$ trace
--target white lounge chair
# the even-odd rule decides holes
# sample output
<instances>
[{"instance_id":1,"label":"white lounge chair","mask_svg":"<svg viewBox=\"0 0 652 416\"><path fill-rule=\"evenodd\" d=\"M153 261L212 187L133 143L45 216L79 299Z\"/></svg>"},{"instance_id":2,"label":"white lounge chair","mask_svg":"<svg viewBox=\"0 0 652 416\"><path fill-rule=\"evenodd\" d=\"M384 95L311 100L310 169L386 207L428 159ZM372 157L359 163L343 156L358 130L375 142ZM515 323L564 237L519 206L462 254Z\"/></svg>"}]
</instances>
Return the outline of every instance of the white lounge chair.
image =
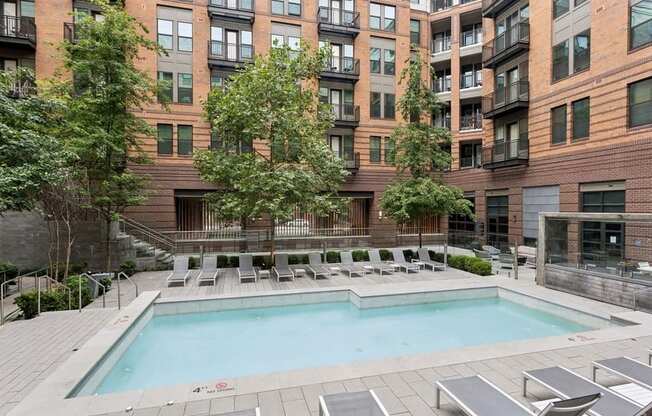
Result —
<instances>
[{"instance_id":1,"label":"white lounge chair","mask_svg":"<svg viewBox=\"0 0 652 416\"><path fill-rule=\"evenodd\" d=\"M257 279L257 275L256 270L253 265L253 256L250 254L239 254L239 266L237 270L240 283L241 283L245 280L252 280L253 278L254 283Z\"/></svg>"},{"instance_id":2,"label":"white lounge chair","mask_svg":"<svg viewBox=\"0 0 652 416\"><path fill-rule=\"evenodd\" d=\"M390 416L373 389L367 391L339 393L327 395L319 396L319 416Z\"/></svg>"},{"instance_id":3,"label":"white lounge chair","mask_svg":"<svg viewBox=\"0 0 652 416\"><path fill-rule=\"evenodd\" d=\"M167 285L182 283L184 287L190 277L189 264L189 256L174 256L173 271L168 275L167 279Z\"/></svg>"},{"instance_id":4,"label":"white lounge chair","mask_svg":"<svg viewBox=\"0 0 652 416\"><path fill-rule=\"evenodd\" d=\"M275 254L275 264L272 268L272 273L275 275L278 282L283 278L294 280L295 276L293 270L289 267L288 260L288 254Z\"/></svg>"},{"instance_id":5,"label":"white lounge chair","mask_svg":"<svg viewBox=\"0 0 652 416\"><path fill-rule=\"evenodd\" d=\"M217 256L205 256L202 261L200 272L197 278L197 284L198 286L204 283L212 283L212 285L215 285L219 274L220 274L221 270L217 268Z\"/></svg>"},{"instance_id":6,"label":"white lounge chair","mask_svg":"<svg viewBox=\"0 0 652 416\"><path fill-rule=\"evenodd\" d=\"M652 367L628 357L617 357L619 358L614 358L595 361L592 364L592 381L596 381L597 370L600 369L623 378L648 390L652 391Z\"/></svg>"},{"instance_id":7,"label":"white lounge chair","mask_svg":"<svg viewBox=\"0 0 652 416\"><path fill-rule=\"evenodd\" d=\"M341 251L340 254L340 261L341 259L340 266L341 270L348 273L350 278L354 273L360 276L364 276L367 272L369 270L365 268L363 264L356 264L353 260L351 251Z\"/></svg>"},{"instance_id":8,"label":"white lounge chair","mask_svg":"<svg viewBox=\"0 0 652 416\"><path fill-rule=\"evenodd\" d=\"M435 271L437 269L445 270L445 264L430 259L430 255L427 248L419 248L417 252L418 254L419 261L424 264L424 268L431 268L432 271Z\"/></svg>"},{"instance_id":9,"label":"white lounge chair","mask_svg":"<svg viewBox=\"0 0 652 416\"><path fill-rule=\"evenodd\" d=\"M393 264L397 265L401 269L403 269L408 274L410 271L419 272L420 270L419 264L407 262L404 256L403 250L399 248L395 248L391 250L394 259Z\"/></svg>"},{"instance_id":10,"label":"white lounge chair","mask_svg":"<svg viewBox=\"0 0 652 416\"><path fill-rule=\"evenodd\" d=\"M309 262L308 269L312 274L314 279L317 279L319 275L327 278L331 277L335 272L328 266L324 264L321 259L321 254L314 252L309 254Z\"/></svg>"},{"instance_id":11,"label":"white lounge chair","mask_svg":"<svg viewBox=\"0 0 652 416\"><path fill-rule=\"evenodd\" d=\"M370 262L369 260L369 265L374 271L378 271L381 276L385 273L392 273L396 270L390 263L382 261L381 257L378 249L370 249L368 251Z\"/></svg>"}]
</instances>

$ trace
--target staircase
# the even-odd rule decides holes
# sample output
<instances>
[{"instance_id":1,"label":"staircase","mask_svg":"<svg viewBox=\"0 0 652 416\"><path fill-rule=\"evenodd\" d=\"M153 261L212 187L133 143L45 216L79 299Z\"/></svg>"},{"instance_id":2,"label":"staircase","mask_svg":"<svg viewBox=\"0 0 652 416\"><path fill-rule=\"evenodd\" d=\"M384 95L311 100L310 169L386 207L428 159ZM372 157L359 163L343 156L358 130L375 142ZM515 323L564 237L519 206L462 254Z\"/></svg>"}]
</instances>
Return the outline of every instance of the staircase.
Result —
<instances>
[{"instance_id":1,"label":"staircase","mask_svg":"<svg viewBox=\"0 0 652 416\"><path fill-rule=\"evenodd\" d=\"M169 237L132 219L124 217L120 217L119 222L119 231L118 238L130 238L132 250L135 254L135 260L136 264L139 269L152 269L159 270L171 268L174 260L175 246L175 242Z\"/></svg>"}]
</instances>

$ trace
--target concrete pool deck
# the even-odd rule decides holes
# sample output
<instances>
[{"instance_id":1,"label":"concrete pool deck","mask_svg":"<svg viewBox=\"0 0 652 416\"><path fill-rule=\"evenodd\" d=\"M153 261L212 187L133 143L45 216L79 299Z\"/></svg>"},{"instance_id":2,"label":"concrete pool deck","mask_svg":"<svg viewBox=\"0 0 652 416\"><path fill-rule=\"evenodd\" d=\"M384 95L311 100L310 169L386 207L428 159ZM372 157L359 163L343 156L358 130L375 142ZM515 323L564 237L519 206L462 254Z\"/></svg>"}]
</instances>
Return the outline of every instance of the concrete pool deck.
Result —
<instances>
[{"instance_id":1,"label":"concrete pool deck","mask_svg":"<svg viewBox=\"0 0 652 416\"><path fill-rule=\"evenodd\" d=\"M426 272L404 276L396 275L393 281L383 277L385 283L376 282L377 277L369 277L370 281L344 278L315 282L319 287L302 288L298 287L274 288L248 289L248 295L309 292L338 289L350 289L362 296L496 286L605 317L614 316L641 323L635 326L612 328L589 332L590 336L576 336L554 337L406 357L376 362L258 376L226 382L226 387L219 391L204 389L194 392L197 386L178 386L162 389L62 400L61 391L70 392L70 384L84 367L79 361L88 352L98 354L109 341L106 332L119 333L110 327L128 327L132 309L159 296L150 292L133 305L117 314L113 311L109 328L102 330L67 362L15 407L10 415L67 414L84 415L114 414L153 415L200 415L217 414L259 405L263 414L291 416L316 414L318 394L374 388L392 415L454 415L453 408L447 405L440 411L434 409L434 381L441 378L480 373L515 395L520 391L519 376L521 370L560 364L587 373L591 360L626 354L635 357L642 357L652 339L652 316L535 286L531 279L481 278L450 269L446 274ZM160 294L161 301L237 296L245 293L220 294L195 292L206 288L190 287L164 289ZM68 383L56 383L57 377ZM263 285L277 282L263 281ZM299 281L305 285L311 281Z\"/></svg>"}]
</instances>

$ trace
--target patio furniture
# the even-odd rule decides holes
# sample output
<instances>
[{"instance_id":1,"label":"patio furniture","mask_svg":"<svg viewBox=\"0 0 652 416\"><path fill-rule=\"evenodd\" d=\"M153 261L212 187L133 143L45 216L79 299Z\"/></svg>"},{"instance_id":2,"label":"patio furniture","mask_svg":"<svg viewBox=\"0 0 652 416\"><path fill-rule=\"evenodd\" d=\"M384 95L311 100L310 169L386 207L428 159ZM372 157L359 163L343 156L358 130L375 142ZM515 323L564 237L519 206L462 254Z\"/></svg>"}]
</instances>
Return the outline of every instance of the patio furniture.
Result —
<instances>
[{"instance_id":1,"label":"patio furniture","mask_svg":"<svg viewBox=\"0 0 652 416\"><path fill-rule=\"evenodd\" d=\"M547 405L542 411L535 413L531 411L495 385L480 375L437 381L436 386L436 408L440 408L442 391L459 407L468 415L479 416L536 416L582 416L601 399L601 394L597 393L575 398L553 402Z\"/></svg>"},{"instance_id":2,"label":"patio furniture","mask_svg":"<svg viewBox=\"0 0 652 416\"><path fill-rule=\"evenodd\" d=\"M601 393L603 397L591 408L591 413L597 416L644 416L652 407L652 402L644 407L633 401L574 372L561 366L556 366L542 369L523 372L523 391L524 397L527 393L527 381L534 381L554 394L561 399L566 399L579 396Z\"/></svg>"},{"instance_id":3,"label":"patio furniture","mask_svg":"<svg viewBox=\"0 0 652 416\"><path fill-rule=\"evenodd\" d=\"M213 287L215 285L219 274L220 274L221 270L217 268L217 256L207 256L203 258L201 267L200 272L197 278L197 284L200 285L203 283L212 283Z\"/></svg>"},{"instance_id":4,"label":"patio furniture","mask_svg":"<svg viewBox=\"0 0 652 416\"><path fill-rule=\"evenodd\" d=\"M514 260L513 255L509 254L500 254L498 257L499 268L500 270L505 269L515 270L514 269Z\"/></svg>"},{"instance_id":5,"label":"patio furniture","mask_svg":"<svg viewBox=\"0 0 652 416\"><path fill-rule=\"evenodd\" d=\"M638 271L647 274L652 274L652 266L650 266L649 262L638 262Z\"/></svg>"},{"instance_id":6,"label":"patio furniture","mask_svg":"<svg viewBox=\"0 0 652 416\"><path fill-rule=\"evenodd\" d=\"M185 286L187 282L190 277L189 264L189 256L174 256L173 271L168 275L167 279L167 285L181 283Z\"/></svg>"},{"instance_id":7,"label":"patio furniture","mask_svg":"<svg viewBox=\"0 0 652 416\"><path fill-rule=\"evenodd\" d=\"M304 277L306 274L306 269L304 265L296 265L298 266L293 266L291 267L294 274L295 278Z\"/></svg>"},{"instance_id":8,"label":"patio furniture","mask_svg":"<svg viewBox=\"0 0 652 416\"><path fill-rule=\"evenodd\" d=\"M266 279L270 279L271 277L271 271L266 269L257 269L258 280Z\"/></svg>"},{"instance_id":9,"label":"patio furniture","mask_svg":"<svg viewBox=\"0 0 652 416\"><path fill-rule=\"evenodd\" d=\"M384 272L389 272L390 274L395 271L394 267L388 263L381 260L380 254L378 249L369 249L368 252L370 261L369 262L369 266L371 266L374 271L378 270L379 274L382 276Z\"/></svg>"},{"instance_id":10,"label":"patio furniture","mask_svg":"<svg viewBox=\"0 0 652 416\"><path fill-rule=\"evenodd\" d=\"M256 270L253 265L253 256L250 254L239 254L239 266L237 269L237 271L240 283L241 283L245 280L252 280L255 282L257 279L257 275Z\"/></svg>"},{"instance_id":11,"label":"patio furniture","mask_svg":"<svg viewBox=\"0 0 652 416\"><path fill-rule=\"evenodd\" d=\"M295 275L293 271L289 266L288 259L288 254L276 254L274 258L274 262L275 264L272 268L272 273L274 273L279 283L281 278L286 278L294 281Z\"/></svg>"},{"instance_id":12,"label":"patio furniture","mask_svg":"<svg viewBox=\"0 0 652 416\"><path fill-rule=\"evenodd\" d=\"M476 257L491 262L493 259L492 255L490 253L483 250L473 249L473 251Z\"/></svg>"},{"instance_id":13,"label":"patio furniture","mask_svg":"<svg viewBox=\"0 0 652 416\"><path fill-rule=\"evenodd\" d=\"M595 383L596 379L596 374L598 369L601 369L607 372L618 376L631 382L639 385L644 388L652 391L652 367L628 357L617 357L619 358L614 358L597 361L592 362L592 378Z\"/></svg>"},{"instance_id":14,"label":"patio furniture","mask_svg":"<svg viewBox=\"0 0 652 416\"><path fill-rule=\"evenodd\" d=\"M349 277L352 277L353 274L356 274L360 276L364 276L367 272L367 269L362 265L355 263L352 257L352 253L349 251L340 252L340 259L341 261L340 266L341 270L348 273Z\"/></svg>"},{"instance_id":15,"label":"patio furniture","mask_svg":"<svg viewBox=\"0 0 652 416\"><path fill-rule=\"evenodd\" d=\"M420 267L414 263L407 262L404 256L403 250L399 248L395 248L391 250L393 257L395 266L396 265L401 269L403 269L407 274L411 271L420 272Z\"/></svg>"},{"instance_id":16,"label":"patio furniture","mask_svg":"<svg viewBox=\"0 0 652 416\"><path fill-rule=\"evenodd\" d=\"M314 253L309 253L309 264L306 268L313 274L313 278L316 279L320 276L327 278L331 277L335 272L328 266L323 264L320 253L312 252Z\"/></svg>"},{"instance_id":17,"label":"patio furniture","mask_svg":"<svg viewBox=\"0 0 652 416\"><path fill-rule=\"evenodd\" d=\"M445 270L445 264L430 259L430 255L427 248L419 248L417 251L419 261L423 263L425 268L430 267L433 272L437 269Z\"/></svg>"},{"instance_id":18,"label":"patio furniture","mask_svg":"<svg viewBox=\"0 0 652 416\"><path fill-rule=\"evenodd\" d=\"M518 246L517 251L519 258L519 264L521 264L521 258L525 258L523 264L530 267L536 268L536 248L527 246Z\"/></svg>"},{"instance_id":19,"label":"patio furniture","mask_svg":"<svg viewBox=\"0 0 652 416\"><path fill-rule=\"evenodd\" d=\"M490 245L482 245L482 250L486 252L491 256L493 260L498 260L498 256L502 253L501 252L500 250Z\"/></svg>"},{"instance_id":20,"label":"patio furniture","mask_svg":"<svg viewBox=\"0 0 652 416\"><path fill-rule=\"evenodd\" d=\"M387 411L373 390L368 391L350 392L319 396L319 416L389 416Z\"/></svg>"}]
</instances>

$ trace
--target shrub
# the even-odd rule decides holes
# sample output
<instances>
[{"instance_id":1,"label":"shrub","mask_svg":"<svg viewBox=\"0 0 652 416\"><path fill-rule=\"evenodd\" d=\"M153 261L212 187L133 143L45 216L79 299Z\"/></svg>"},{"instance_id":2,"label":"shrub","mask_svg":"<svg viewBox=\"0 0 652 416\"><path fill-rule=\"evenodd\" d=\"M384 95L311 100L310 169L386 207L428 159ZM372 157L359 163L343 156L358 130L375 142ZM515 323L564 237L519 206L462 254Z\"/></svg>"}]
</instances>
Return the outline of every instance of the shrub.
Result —
<instances>
[{"instance_id":1,"label":"shrub","mask_svg":"<svg viewBox=\"0 0 652 416\"><path fill-rule=\"evenodd\" d=\"M487 276L492 274L492 267L490 263L481 259L472 257L469 265L467 271L481 276Z\"/></svg>"},{"instance_id":2,"label":"shrub","mask_svg":"<svg viewBox=\"0 0 652 416\"><path fill-rule=\"evenodd\" d=\"M255 267L259 267L263 269L270 269L272 265L272 260L270 256L254 256L253 259L253 266Z\"/></svg>"},{"instance_id":3,"label":"shrub","mask_svg":"<svg viewBox=\"0 0 652 416\"><path fill-rule=\"evenodd\" d=\"M369 261L369 256L368 251L364 250L355 250L353 251L352 252L352 259L357 262L360 261Z\"/></svg>"},{"instance_id":4,"label":"shrub","mask_svg":"<svg viewBox=\"0 0 652 416\"><path fill-rule=\"evenodd\" d=\"M328 251L326 254L326 262L329 263L338 263L341 261L340 258L339 252L332 251Z\"/></svg>"},{"instance_id":5,"label":"shrub","mask_svg":"<svg viewBox=\"0 0 652 416\"><path fill-rule=\"evenodd\" d=\"M229 258L225 255L218 255L216 260L217 264L217 268L227 268L229 265Z\"/></svg>"},{"instance_id":6,"label":"shrub","mask_svg":"<svg viewBox=\"0 0 652 416\"><path fill-rule=\"evenodd\" d=\"M380 249L379 252L380 257L382 261L388 261L393 260L392 256L390 251L384 249Z\"/></svg>"},{"instance_id":7,"label":"shrub","mask_svg":"<svg viewBox=\"0 0 652 416\"><path fill-rule=\"evenodd\" d=\"M131 276L135 274L136 270L136 263L131 260L127 260L120 264L120 271L128 275L126 276Z\"/></svg>"},{"instance_id":8,"label":"shrub","mask_svg":"<svg viewBox=\"0 0 652 416\"><path fill-rule=\"evenodd\" d=\"M229 259L229 267L234 268L240 267L239 266L239 257L237 256L230 256Z\"/></svg>"},{"instance_id":9,"label":"shrub","mask_svg":"<svg viewBox=\"0 0 652 416\"><path fill-rule=\"evenodd\" d=\"M56 288L48 291L41 291L41 312L55 311L68 309L68 295L66 291L60 288ZM37 291L30 291L19 296L15 299L15 303L22 312L24 319L30 319L37 315L38 309Z\"/></svg>"},{"instance_id":10,"label":"shrub","mask_svg":"<svg viewBox=\"0 0 652 416\"><path fill-rule=\"evenodd\" d=\"M196 257L193 256L189 257L189 269L198 269L200 265L200 261L199 257Z\"/></svg>"},{"instance_id":11,"label":"shrub","mask_svg":"<svg viewBox=\"0 0 652 416\"><path fill-rule=\"evenodd\" d=\"M107 292L111 289L112 283L112 279L108 277L107 277L100 279L99 283L100 282L105 287ZM98 294L99 296L103 295L103 292L104 290L100 285Z\"/></svg>"},{"instance_id":12,"label":"shrub","mask_svg":"<svg viewBox=\"0 0 652 416\"><path fill-rule=\"evenodd\" d=\"M18 276L18 267L13 264L10 262L0 262L0 283L5 276L6 280L12 279Z\"/></svg>"},{"instance_id":13,"label":"shrub","mask_svg":"<svg viewBox=\"0 0 652 416\"><path fill-rule=\"evenodd\" d=\"M69 276L65 283L71 292L72 301L74 305L78 305L79 301L79 296L80 278L81 280L81 291L82 307L83 307L91 303L92 297L89 284L88 279L78 276ZM67 310L67 307L62 308Z\"/></svg>"}]
</instances>

